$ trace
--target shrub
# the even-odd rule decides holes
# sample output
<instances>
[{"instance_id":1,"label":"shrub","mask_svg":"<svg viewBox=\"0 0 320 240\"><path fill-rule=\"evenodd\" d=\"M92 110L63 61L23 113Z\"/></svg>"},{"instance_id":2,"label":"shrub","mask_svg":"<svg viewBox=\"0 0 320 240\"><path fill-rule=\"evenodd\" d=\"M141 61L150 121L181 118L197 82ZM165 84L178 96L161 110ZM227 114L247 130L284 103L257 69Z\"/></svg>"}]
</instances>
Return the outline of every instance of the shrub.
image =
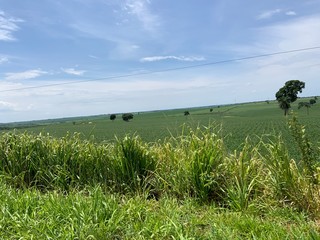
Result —
<instances>
[{"instance_id":1,"label":"shrub","mask_svg":"<svg viewBox=\"0 0 320 240\"><path fill-rule=\"evenodd\" d=\"M309 102L311 105L315 104L316 103L316 99L310 99Z\"/></svg>"},{"instance_id":2,"label":"shrub","mask_svg":"<svg viewBox=\"0 0 320 240\"><path fill-rule=\"evenodd\" d=\"M116 119L116 114L111 114L110 116L110 120L112 120L112 121Z\"/></svg>"},{"instance_id":3,"label":"shrub","mask_svg":"<svg viewBox=\"0 0 320 240\"><path fill-rule=\"evenodd\" d=\"M126 113L122 115L122 119L125 121L130 121L128 120L133 119L133 114L131 113Z\"/></svg>"}]
</instances>

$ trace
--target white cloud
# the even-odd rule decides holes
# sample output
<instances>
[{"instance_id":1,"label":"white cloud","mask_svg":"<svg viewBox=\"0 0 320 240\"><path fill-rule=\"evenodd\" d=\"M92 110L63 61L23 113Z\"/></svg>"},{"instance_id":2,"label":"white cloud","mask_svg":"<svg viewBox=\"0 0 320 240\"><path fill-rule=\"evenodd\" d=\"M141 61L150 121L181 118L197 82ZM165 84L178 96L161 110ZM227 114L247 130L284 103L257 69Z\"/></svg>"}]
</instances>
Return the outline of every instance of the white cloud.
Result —
<instances>
[{"instance_id":1,"label":"white cloud","mask_svg":"<svg viewBox=\"0 0 320 240\"><path fill-rule=\"evenodd\" d=\"M297 15L296 12L292 11L287 11L285 14L289 16L296 16Z\"/></svg>"},{"instance_id":2,"label":"white cloud","mask_svg":"<svg viewBox=\"0 0 320 240\"><path fill-rule=\"evenodd\" d=\"M139 60L142 62L150 62L166 60L172 60L185 61L189 62L198 61L203 61L206 59L203 57L194 57L176 56L153 56L151 57L146 57Z\"/></svg>"},{"instance_id":3,"label":"white cloud","mask_svg":"<svg viewBox=\"0 0 320 240\"><path fill-rule=\"evenodd\" d=\"M94 55L89 55L88 57L95 59L99 59L100 58Z\"/></svg>"},{"instance_id":4,"label":"white cloud","mask_svg":"<svg viewBox=\"0 0 320 240\"><path fill-rule=\"evenodd\" d=\"M257 19L261 20L262 19L266 19L270 18L276 14L278 14L282 12L282 10L280 9L276 9L272 10L266 11L262 13L259 15L258 15Z\"/></svg>"},{"instance_id":5,"label":"white cloud","mask_svg":"<svg viewBox=\"0 0 320 240\"><path fill-rule=\"evenodd\" d=\"M148 0L126 0L123 8L127 13L132 15L136 17L143 25L145 29L151 31L155 30L156 27L159 26L159 19L157 15L151 13L151 12L148 6L151 2Z\"/></svg>"},{"instance_id":6,"label":"white cloud","mask_svg":"<svg viewBox=\"0 0 320 240\"><path fill-rule=\"evenodd\" d=\"M14 109L16 105L12 103L4 101L0 101L0 111L7 110L12 110Z\"/></svg>"},{"instance_id":7,"label":"white cloud","mask_svg":"<svg viewBox=\"0 0 320 240\"><path fill-rule=\"evenodd\" d=\"M35 70L30 70L22 72L10 73L6 73L5 76L6 74L5 80L13 81L20 80L24 80L36 78L45 74L47 74L47 72L37 69L33 69Z\"/></svg>"},{"instance_id":8,"label":"white cloud","mask_svg":"<svg viewBox=\"0 0 320 240\"><path fill-rule=\"evenodd\" d=\"M0 56L0 64L2 64L10 61L9 60L8 58L4 56Z\"/></svg>"},{"instance_id":9,"label":"white cloud","mask_svg":"<svg viewBox=\"0 0 320 240\"><path fill-rule=\"evenodd\" d=\"M261 55L278 52L285 51L308 48L319 46L320 40L320 32L315 30L320 28L320 15L312 15L307 17L299 17L280 22L259 28L253 29L252 36L254 36L249 45L231 45L226 49L234 54L236 52L238 57ZM261 61L266 61L263 59L273 59L271 58L279 59L279 58L291 60L289 56L295 55L301 53L292 53L290 54L276 55L273 57L261 58ZM319 54L319 50L307 51L315 54ZM256 62L260 61L258 58Z\"/></svg>"},{"instance_id":10,"label":"white cloud","mask_svg":"<svg viewBox=\"0 0 320 240\"><path fill-rule=\"evenodd\" d=\"M282 54L259 58L252 60L237 62L240 71L237 75L239 82L247 80L257 85L250 87L248 90L244 89L244 93L252 89L258 89L255 94L250 94L250 97L255 99L268 98L273 99L276 91L282 86L285 81L292 79L300 79L306 82L307 88L302 92L308 96L315 95L318 88L316 83L318 76L318 69L320 49L312 49L314 50L303 51L286 54ZM319 46L320 38L320 32L315 30L320 28L320 15L295 18L269 25L268 27L263 27L254 32L255 40L248 46L238 46L239 52L243 54L243 48L249 51L254 49L255 53L250 53L251 55L266 54L274 52L288 51L298 49L309 48Z\"/></svg>"},{"instance_id":11,"label":"white cloud","mask_svg":"<svg viewBox=\"0 0 320 240\"><path fill-rule=\"evenodd\" d=\"M288 16L295 16L297 15L295 11L285 11L282 9L276 9L272 10L266 11L257 16L257 18L258 20L269 19L278 14L284 14Z\"/></svg>"},{"instance_id":12,"label":"white cloud","mask_svg":"<svg viewBox=\"0 0 320 240\"><path fill-rule=\"evenodd\" d=\"M86 71L82 70L77 70L73 68L65 68L67 69L62 68L62 71L68 74L80 76L84 74Z\"/></svg>"},{"instance_id":13,"label":"white cloud","mask_svg":"<svg viewBox=\"0 0 320 240\"><path fill-rule=\"evenodd\" d=\"M275 49L286 50L319 46L320 38L320 32L315 29L320 29L320 16L310 16L306 17L296 18L293 20L280 23L276 24L266 27L260 29L259 33L261 42L262 42L266 45L269 45L274 51Z\"/></svg>"},{"instance_id":14,"label":"white cloud","mask_svg":"<svg viewBox=\"0 0 320 240\"><path fill-rule=\"evenodd\" d=\"M17 39L13 36L13 32L19 30L17 23L22 22L23 22L23 20L16 18L11 17L6 15L3 11L0 11L0 41L13 41Z\"/></svg>"},{"instance_id":15,"label":"white cloud","mask_svg":"<svg viewBox=\"0 0 320 240\"><path fill-rule=\"evenodd\" d=\"M108 83L104 83L104 89L111 93L135 93L145 91L147 92L152 91L176 90L181 90L192 89L200 87L206 87L213 83L207 79L201 79L192 79L184 81L175 81L153 80L141 80L114 82Z\"/></svg>"}]
</instances>

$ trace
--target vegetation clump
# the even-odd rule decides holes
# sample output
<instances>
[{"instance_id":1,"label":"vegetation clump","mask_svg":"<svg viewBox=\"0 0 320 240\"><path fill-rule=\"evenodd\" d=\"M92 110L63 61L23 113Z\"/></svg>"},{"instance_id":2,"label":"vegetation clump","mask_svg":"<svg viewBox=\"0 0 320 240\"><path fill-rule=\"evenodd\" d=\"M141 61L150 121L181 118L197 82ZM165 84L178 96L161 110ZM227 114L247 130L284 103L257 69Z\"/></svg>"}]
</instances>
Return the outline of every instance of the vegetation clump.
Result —
<instances>
[{"instance_id":1,"label":"vegetation clump","mask_svg":"<svg viewBox=\"0 0 320 240\"><path fill-rule=\"evenodd\" d=\"M124 113L123 115L122 113L122 118L123 120L128 122L129 120L133 119L133 114L131 113Z\"/></svg>"},{"instance_id":2,"label":"vegetation clump","mask_svg":"<svg viewBox=\"0 0 320 240\"><path fill-rule=\"evenodd\" d=\"M116 118L116 114L111 114L110 116L110 120L114 121Z\"/></svg>"}]
</instances>

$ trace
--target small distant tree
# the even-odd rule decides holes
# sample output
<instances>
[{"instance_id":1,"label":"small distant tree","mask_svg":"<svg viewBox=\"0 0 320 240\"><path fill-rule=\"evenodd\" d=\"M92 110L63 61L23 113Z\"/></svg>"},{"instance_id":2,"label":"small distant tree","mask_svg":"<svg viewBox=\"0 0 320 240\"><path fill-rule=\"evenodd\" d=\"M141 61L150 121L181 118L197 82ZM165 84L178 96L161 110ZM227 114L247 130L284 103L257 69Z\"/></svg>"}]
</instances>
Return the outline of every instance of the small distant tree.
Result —
<instances>
[{"instance_id":1,"label":"small distant tree","mask_svg":"<svg viewBox=\"0 0 320 240\"><path fill-rule=\"evenodd\" d=\"M213 108L210 108L210 112L213 112Z\"/></svg>"},{"instance_id":2,"label":"small distant tree","mask_svg":"<svg viewBox=\"0 0 320 240\"><path fill-rule=\"evenodd\" d=\"M128 122L130 119L133 119L133 114L131 113L124 113L122 116L122 118L123 120Z\"/></svg>"},{"instance_id":3,"label":"small distant tree","mask_svg":"<svg viewBox=\"0 0 320 240\"><path fill-rule=\"evenodd\" d=\"M301 81L297 80L289 80L291 81L287 81L283 87L279 89L279 90L275 95L281 109L284 110L284 114L285 116L287 115L290 108L292 102L296 101L297 97L297 95L300 91L301 94L303 88L305 87L305 83Z\"/></svg>"},{"instance_id":4,"label":"small distant tree","mask_svg":"<svg viewBox=\"0 0 320 240\"><path fill-rule=\"evenodd\" d=\"M311 105L315 104L316 102L316 100L314 99L310 99L309 102Z\"/></svg>"},{"instance_id":5,"label":"small distant tree","mask_svg":"<svg viewBox=\"0 0 320 240\"><path fill-rule=\"evenodd\" d=\"M189 111L184 111L184 116L186 116L190 115Z\"/></svg>"},{"instance_id":6,"label":"small distant tree","mask_svg":"<svg viewBox=\"0 0 320 240\"><path fill-rule=\"evenodd\" d=\"M298 106L298 110L299 109L303 107L307 108L307 113L309 116L309 109L311 106L312 105L308 102L299 102Z\"/></svg>"},{"instance_id":7,"label":"small distant tree","mask_svg":"<svg viewBox=\"0 0 320 240\"><path fill-rule=\"evenodd\" d=\"M271 102L268 100L264 101L268 104Z\"/></svg>"},{"instance_id":8,"label":"small distant tree","mask_svg":"<svg viewBox=\"0 0 320 240\"><path fill-rule=\"evenodd\" d=\"M111 114L110 116L110 120L114 121L116 118L116 114Z\"/></svg>"}]
</instances>

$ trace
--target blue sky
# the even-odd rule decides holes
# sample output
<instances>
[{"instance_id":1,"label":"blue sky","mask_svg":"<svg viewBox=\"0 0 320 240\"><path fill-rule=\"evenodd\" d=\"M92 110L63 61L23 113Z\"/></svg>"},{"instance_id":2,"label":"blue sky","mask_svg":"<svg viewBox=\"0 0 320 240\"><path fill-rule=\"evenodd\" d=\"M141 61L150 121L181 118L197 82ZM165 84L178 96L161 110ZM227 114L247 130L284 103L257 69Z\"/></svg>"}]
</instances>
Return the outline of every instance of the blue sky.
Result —
<instances>
[{"instance_id":1,"label":"blue sky","mask_svg":"<svg viewBox=\"0 0 320 240\"><path fill-rule=\"evenodd\" d=\"M160 72L165 69L179 68L270 53L320 46L320 0L268 0L263 1L251 0L236 1L228 0L102 0L0 0L0 122L7 122L125 112L224 104L273 99L276 91L288 80L295 79L305 81L306 87L300 96L310 96L319 95L320 85L319 76L320 60L320 49L290 53L242 61L237 61L200 67ZM132 75L126 78L118 76Z\"/></svg>"}]
</instances>

